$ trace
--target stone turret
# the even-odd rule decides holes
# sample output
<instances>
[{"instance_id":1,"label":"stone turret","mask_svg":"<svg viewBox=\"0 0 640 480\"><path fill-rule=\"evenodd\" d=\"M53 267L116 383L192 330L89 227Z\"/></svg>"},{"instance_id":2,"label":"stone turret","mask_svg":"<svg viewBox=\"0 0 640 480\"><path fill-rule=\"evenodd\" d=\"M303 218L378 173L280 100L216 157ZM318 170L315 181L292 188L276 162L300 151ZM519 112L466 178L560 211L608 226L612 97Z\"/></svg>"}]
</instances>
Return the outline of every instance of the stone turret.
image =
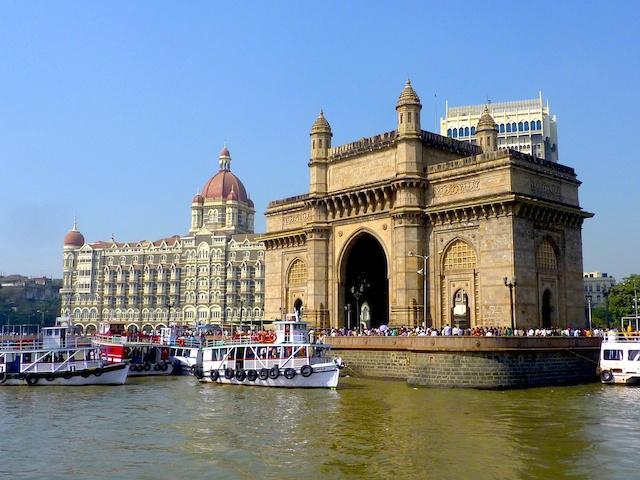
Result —
<instances>
[{"instance_id":1,"label":"stone turret","mask_svg":"<svg viewBox=\"0 0 640 480\"><path fill-rule=\"evenodd\" d=\"M484 153L497 150L497 143L498 127L489 111L487 106L484 111L478 122L476 130L476 139L478 146L480 146Z\"/></svg>"},{"instance_id":2,"label":"stone turret","mask_svg":"<svg viewBox=\"0 0 640 480\"><path fill-rule=\"evenodd\" d=\"M319 115L316 119L311 128L310 136L311 138L311 158L309 163L310 171L310 193L325 193L327 189L327 164L331 143L332 133L330 125L324 116L322 109Z\"/></svg>"},{"instance_id":3,"label":"stone turret","mask_svg":"<svg viewBox=\"0 0 640 480\"><path fill-rule=\"evenodd\" d=\"M420 113L422 106L419 98L408 79L397 102L396 109L398 117L397 120L398 122L397 131L400 137L415 137L421 135Z\"/></svg>"}]
</instances>

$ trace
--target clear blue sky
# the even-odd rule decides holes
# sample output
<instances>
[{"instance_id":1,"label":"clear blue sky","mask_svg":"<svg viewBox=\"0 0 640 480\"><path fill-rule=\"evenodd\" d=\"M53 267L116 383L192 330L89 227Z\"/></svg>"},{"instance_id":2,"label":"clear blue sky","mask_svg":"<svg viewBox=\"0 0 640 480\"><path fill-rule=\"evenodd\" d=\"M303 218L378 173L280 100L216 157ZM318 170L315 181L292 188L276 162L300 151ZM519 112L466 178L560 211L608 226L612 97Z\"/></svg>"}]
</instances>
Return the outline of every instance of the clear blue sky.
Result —
<instances>
[{"instance_id":1,"label":"clear blue sky","mask_svg":"<svg viewBox=\"0 0 640 480\"><path fill-rule=\"evenodd\" d=\"M620 277L640 270L637 242L640 237L640 220L634 216L640 199L639 146L634 141L640 107L640 2L352 2L199 2L3 2L0 6L0 272L61 276L62 239L77 215L79 227L88 241L111 238L130 241L187 233L191 197L217 169L217 154L226 140L233 156L232 170L243 180L257 206L257 231L263 231L267 201L308 191L308 131L321 106L333 128L335 145L395 128L394 104L408 75L423 101L423 128L434 131L434 114L443 115L445 98L455 104L535 98L541 89L558 118L560 162L575 168L583 184L580 190L582 207L597 214L584 227L584 269L606 271Z\"/></svg>"}]
</instances>

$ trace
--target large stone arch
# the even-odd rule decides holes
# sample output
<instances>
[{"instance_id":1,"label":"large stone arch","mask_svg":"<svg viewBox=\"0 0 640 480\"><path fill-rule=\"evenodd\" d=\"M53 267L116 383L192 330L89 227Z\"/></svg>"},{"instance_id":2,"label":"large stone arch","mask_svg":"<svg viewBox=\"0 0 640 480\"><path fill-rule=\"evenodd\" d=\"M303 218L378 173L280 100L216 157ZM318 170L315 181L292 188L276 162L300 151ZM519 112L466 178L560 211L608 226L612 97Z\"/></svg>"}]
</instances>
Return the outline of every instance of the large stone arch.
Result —
<instances>
[{"instance_id":1,"label":"large stone arch","mask_svg":"<svg viewBox=\"0 0 640 480\"><path fill-rule=\"evenodd\" d=\"M440 311L440 326L449 325L457 325L463 328L469 328L480 324L480 293L478 267L479 261L478 253L473 243L467 238L460 236L455 236L445 245L440 256L440 266L441 278L439 295Z\"/></svg>"},{"instance_id":2,"label":"large stone arch","mask_svg":"<svg viewBox=\"0 0 640 480\"><path fill-rule=\"evenodd\" d=\"M360 229L347 240L339 256L336 270L338 274L337 282L338 286L338 315L341 320L339 325L358 329L361 306L366 302L371 322L366 326L374 328L389 322L389 272L390 268L389 255L382 240L373 232L367 229Z\"/></svg>"}]
</instances>

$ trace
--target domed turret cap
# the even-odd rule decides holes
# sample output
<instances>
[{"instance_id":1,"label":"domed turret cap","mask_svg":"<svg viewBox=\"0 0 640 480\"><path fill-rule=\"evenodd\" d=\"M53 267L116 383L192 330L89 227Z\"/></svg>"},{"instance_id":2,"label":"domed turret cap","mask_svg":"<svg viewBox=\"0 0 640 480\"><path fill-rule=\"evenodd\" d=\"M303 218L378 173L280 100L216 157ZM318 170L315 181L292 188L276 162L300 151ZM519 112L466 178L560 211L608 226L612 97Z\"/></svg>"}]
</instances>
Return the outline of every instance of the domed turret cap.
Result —
<instances>
[{"instance_id":1,"label":"domed turret cap","mask_svg":"<svg viewBox=\"0 0 640 480\"><path fill-rule=\"evenodd\" d=\"M410 80L408 79L398 99L396 107L397 108L404 105L416 105L421 106L419 98L412 86Z\"/></svg>"},{"instance_id":2,"label":"domed turret cap","mask_svg":"<svg viewBox=\"0 0 640 480\"><path fill-rule=\"evenodd\" d=\"M484 111L479 120L477 126L476 131L481 131L490 129L493 130L497 130L498 127L492 116L490 114L487 106L486 105Z\"/></svg>"},{"instance_id":3,"label":"domed turret cap","mask_svg":"<svg viewBox=\"0 0 640 480\"><path fill-rule=\"evenodd\" d=\"M331 133L331 129L330 125L324 116L321 109L320 113L313 124L311 130L311 134L320 133Z\"/></svg>"},{"instance_id":4,"label":"domed turret cap","mask_svg":"<svg viewBox=\"0 0 640 480\"><path fill-rule=\"evenodd\" d=\"M74 224L71 230L66 234L64 238L63 243L65 247L80 247L84 245L85 241L84 236L77 230L75 220Z\"/></svg>"}]
</instances>

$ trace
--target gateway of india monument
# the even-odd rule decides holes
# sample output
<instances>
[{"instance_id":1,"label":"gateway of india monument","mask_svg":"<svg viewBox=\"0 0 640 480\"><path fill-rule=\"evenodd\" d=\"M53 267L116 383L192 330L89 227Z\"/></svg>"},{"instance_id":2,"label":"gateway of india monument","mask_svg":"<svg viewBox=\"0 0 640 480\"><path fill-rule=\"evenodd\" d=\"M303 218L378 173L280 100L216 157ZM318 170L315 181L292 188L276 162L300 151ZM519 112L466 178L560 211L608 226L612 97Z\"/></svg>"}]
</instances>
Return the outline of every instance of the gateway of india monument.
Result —
<instances>
[{"instance_id":1,"label":"gateway of india monument","mask_svg":"<svg viewBox=\"0 0 640 480\"><path fill-rule=\"evenodd\" d=\"M265 244L265 318L281 318L286 312L299 311L310 325L318 327L397 326L512 326L578 326L584 323L584 310L581 226L584 219L593 216L580 208L578 197L579 182L573 168L509 149L497 149L497 126L487 108L476 125L476 145L421 130L421 101L408 80L396 103L396 129L344 145L332 146L332 130L322 111L310 130L309 193L271 202L266 212L267 230L262 239Z\"/></svg>"}]
</instances>

